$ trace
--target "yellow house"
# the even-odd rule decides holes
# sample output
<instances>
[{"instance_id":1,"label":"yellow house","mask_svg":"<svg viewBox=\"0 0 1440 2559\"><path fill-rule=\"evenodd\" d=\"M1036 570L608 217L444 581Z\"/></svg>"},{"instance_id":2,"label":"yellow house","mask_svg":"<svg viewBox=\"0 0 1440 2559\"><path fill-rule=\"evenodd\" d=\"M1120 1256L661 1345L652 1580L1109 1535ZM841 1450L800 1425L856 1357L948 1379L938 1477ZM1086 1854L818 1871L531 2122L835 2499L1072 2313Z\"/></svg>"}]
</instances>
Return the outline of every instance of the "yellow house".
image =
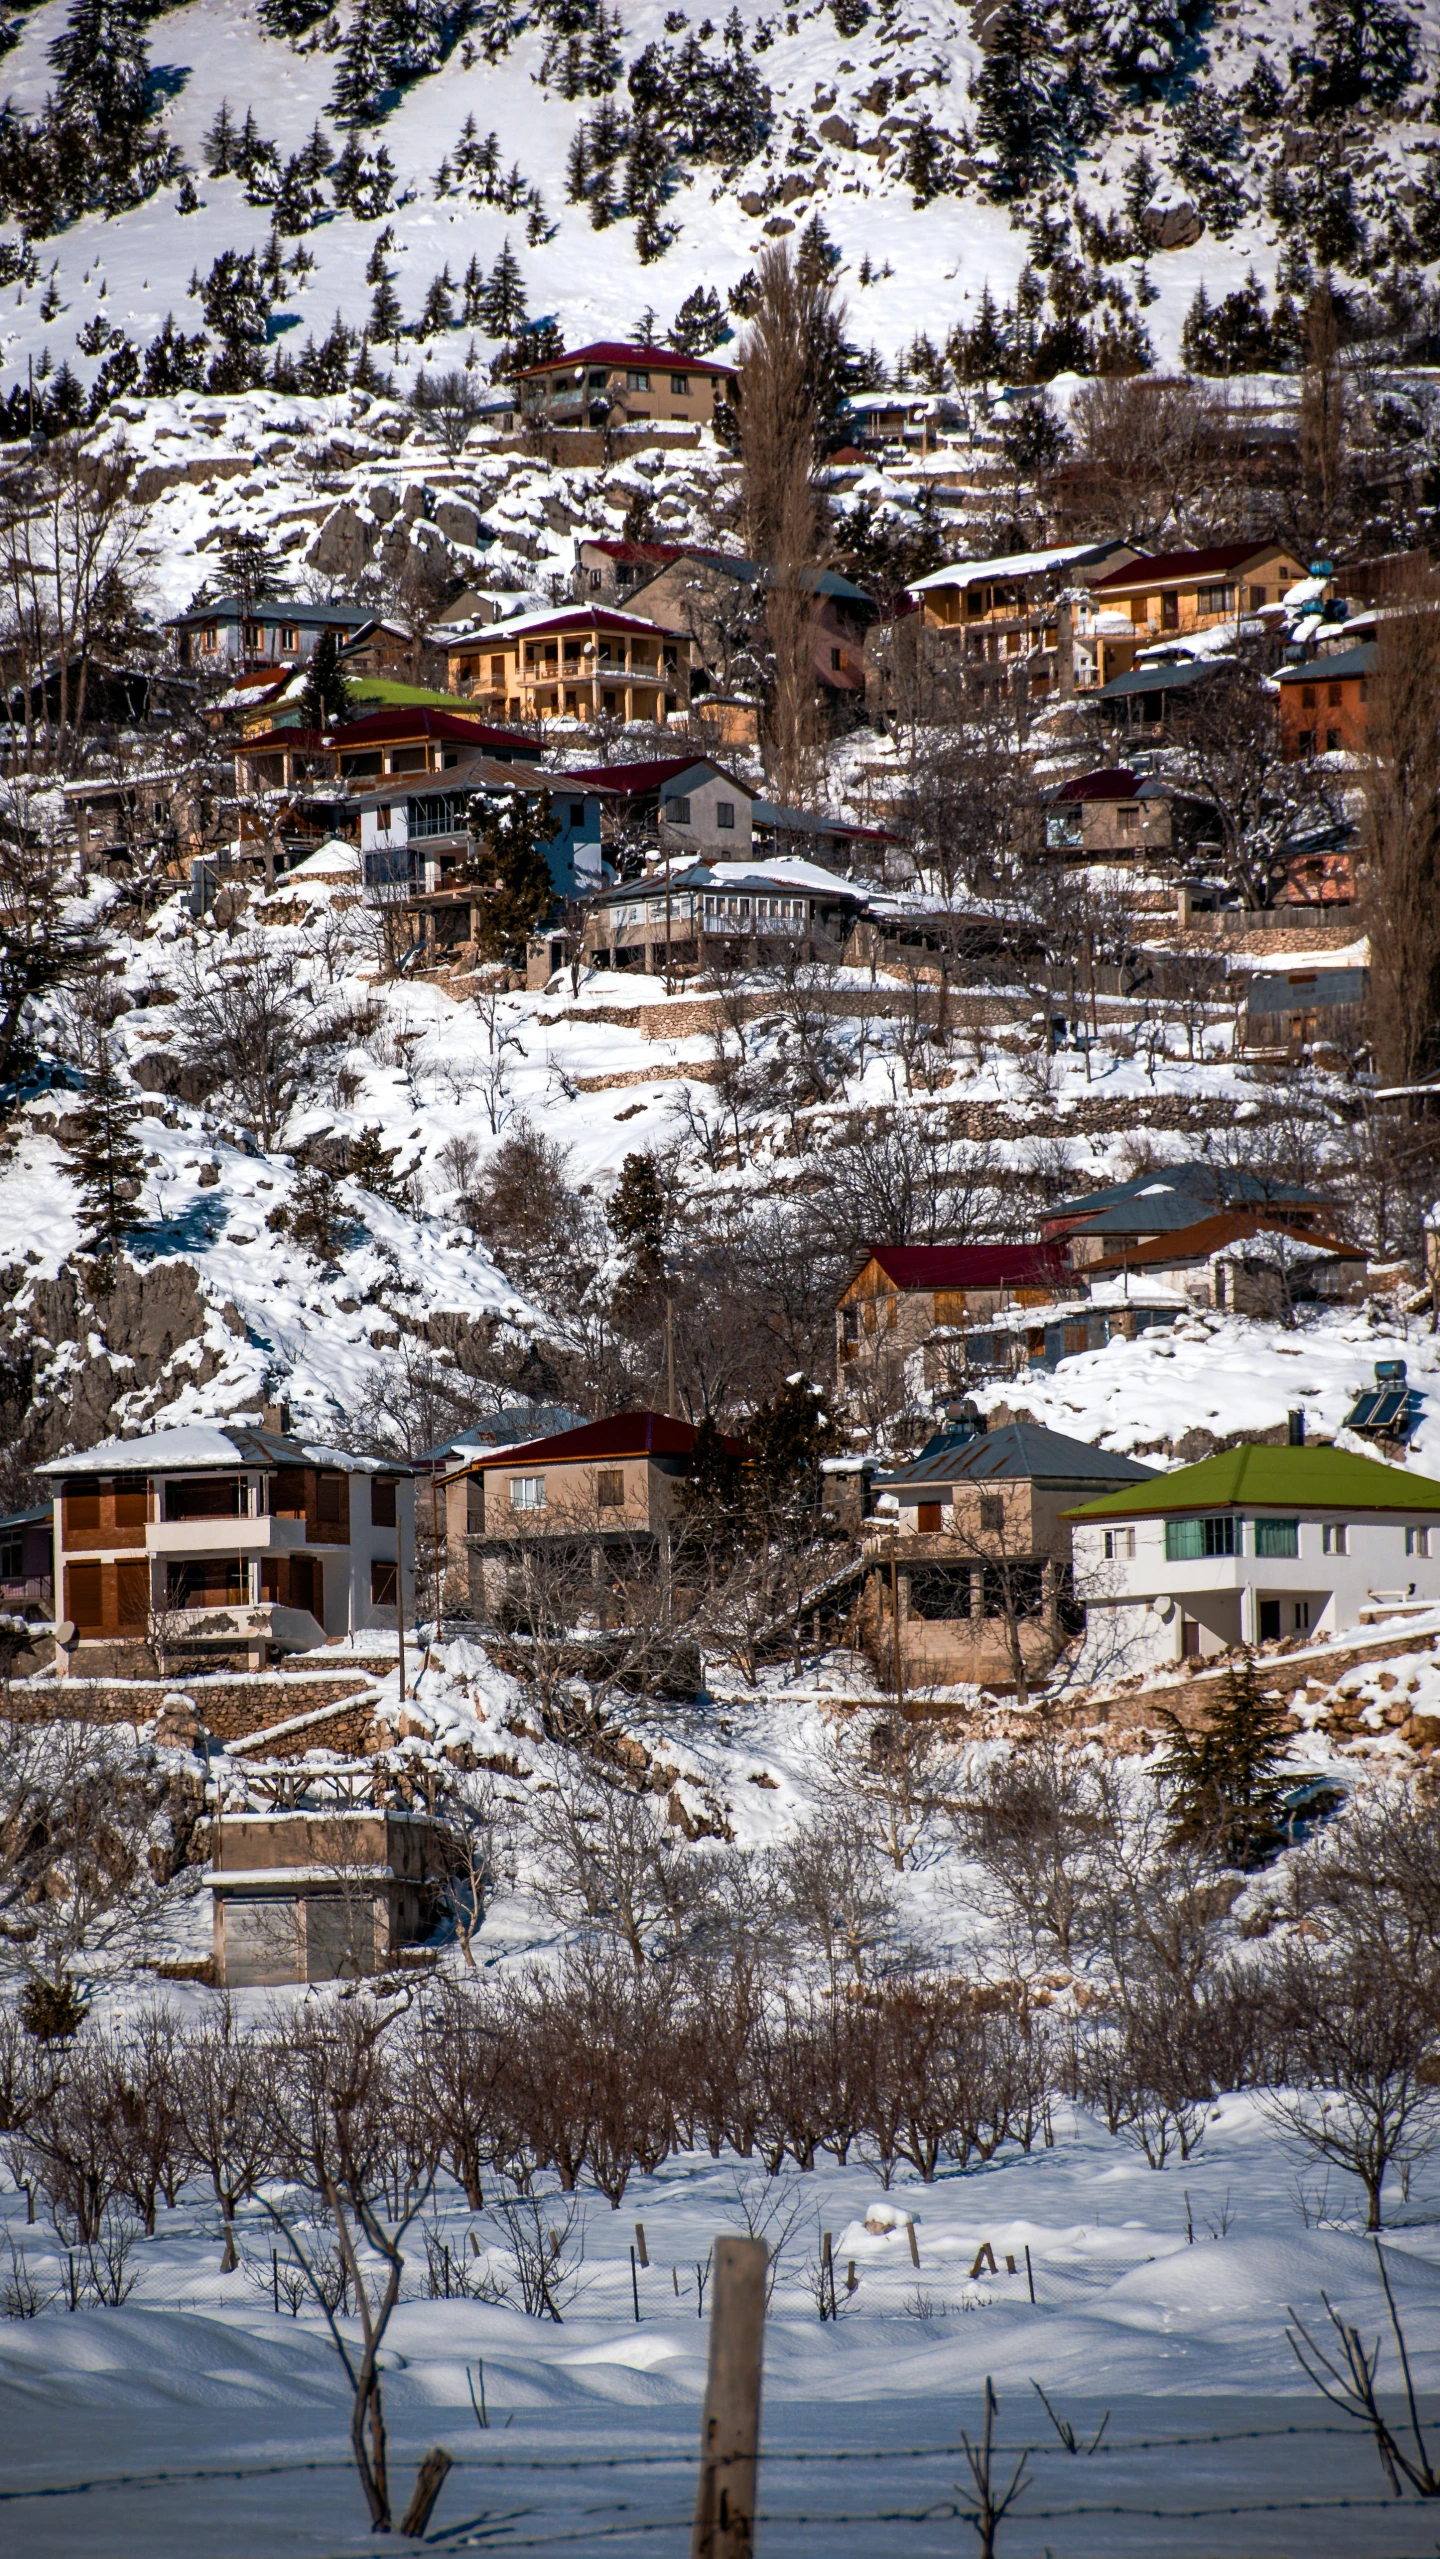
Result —
<instances>
[{"instance_id":1,"label":"yellow house","mask_svg":"<svg viewBox=\"0 0 1440 2559\"><path fill-rule=\"evenodd\" d=\"M1106 617L1100 636L1103 683L1130 671L1139 650L1167 637L1203 631L1279 605L1288 589L1308 574L1291 549L1276 540L1264 540L1140 558L1103 576L1092 589L1093 606ZM1128 633L1117 620L1128 614Z\"/></svg>"},{"instance_id":2,"label":"yellow house","mask_svg":"<svg viewBox=\"0 0 1440 2559\"><path fill-rule=\"evenodd\" d=\"M590 723L606 716L661 725L687 706L692 646L687 639L648 620L600 606L576 605L515 617L490 625L449 650L448 669L452 691L474 701L483 716L512 724L567 717Z\"/></svg>"},{"instance_id":3,"label":"yellow house","mask_svg":"<svg viewBox=\"0 0 1440 2559\"><path fill-rule=\"evenodd\" d=\"M919 604L927 627L945 635L970 667L985 664L1009 677L1023 669L1032 691L1090 689L1100 680L1092 628L1093 615L1085 602L1102 579L1137 562L1137 547L1116 538L1095 543L1052 546L1044 550L951 564L916 581L906 592Z\"/></svg>"}]
</instances>

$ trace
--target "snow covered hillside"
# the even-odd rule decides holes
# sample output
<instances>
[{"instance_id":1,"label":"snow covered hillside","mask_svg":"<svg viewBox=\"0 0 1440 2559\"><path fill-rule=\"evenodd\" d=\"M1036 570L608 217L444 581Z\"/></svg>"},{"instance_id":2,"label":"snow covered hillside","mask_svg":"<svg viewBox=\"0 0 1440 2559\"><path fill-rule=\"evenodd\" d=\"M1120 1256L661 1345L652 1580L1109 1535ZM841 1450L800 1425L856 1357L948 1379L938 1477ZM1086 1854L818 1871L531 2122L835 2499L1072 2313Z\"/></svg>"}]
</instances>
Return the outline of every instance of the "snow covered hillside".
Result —
<instances>
[{"instance_id":1,"label":"snow covered hillside","mask_svg":"<svg viewBox=\"0 0 1440 2559\"><path fill-rule=\"evenodd\" d=\"M1219 303L1256 267L1266 291L1302 298L1312 266L1351 276L1355 296L1424 274L1436 252L1430 156L1435 10L1376 0L1202 10L1183 0L1124 0L1093 15L1029 0L966 9L953 0L842 0L792 11L745 0L720 24L645 0L613 12L588 0L405 10L354 0L330 14L314 0L197 0L134 20L110 0L82 0L80 66L56 61L70 0L46 0L17 21L6 71L15 139L8 201L32 248L3 253L15 288L1 337L10 388L42 357L120 389L168 321L212 356L257 334L214 283L218 260L269 264L256 325L271 354L325 341L336 316L400 372L492 357L522 317L553 322L567 343L667 330L692 296L717 291L722 309L765 245L819 212L841 255L854 337L892 362L922 333L936 346L975 323L985 292L1007 304L1028 261L1053 298L1044 325L1146 331L1159 359L1173 362L1198 286ZM508 241L519 263L524 308L487 290ZM68 168L66 134L95 132L95 181ZM212 139L223 110L244 141L242 171ZM48 95L71 121L51 142L39 122Z\"/></svg>"}]
</instances>

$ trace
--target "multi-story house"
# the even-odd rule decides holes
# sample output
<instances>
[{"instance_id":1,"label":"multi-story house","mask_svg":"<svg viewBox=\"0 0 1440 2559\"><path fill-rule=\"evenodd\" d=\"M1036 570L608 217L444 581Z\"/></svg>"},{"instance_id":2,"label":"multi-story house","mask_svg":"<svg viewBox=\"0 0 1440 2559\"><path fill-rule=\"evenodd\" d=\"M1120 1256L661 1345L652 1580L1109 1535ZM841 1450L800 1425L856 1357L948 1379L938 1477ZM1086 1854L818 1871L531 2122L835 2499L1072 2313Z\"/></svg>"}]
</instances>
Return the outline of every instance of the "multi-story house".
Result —
<instances>
[{"instance_id":1,"label":"multi-story house","mask_svg":"<svg viewBox=\"0 0 1440 2559\"><path fill-rule=\"evenodd\" d=\"M323 783L368 786L392 775L410 777L449 770L478 753L499 761L533 760L541 753L539 740L512 729L491 727L465 704L455 700L447 710L426 706L387 708L318 732L295 725L267 725L234 749L235 788L239 796L309 786L312 794Z\"/></svg>"},{"instance_id":2,"label":"multi-story house","mask_svg":"<svg viewBox=\"0 0 1440 2559\"><path fill-rule=\"evenodd\" d=\"M659 347L598 341L518 371L514 378L519 422L524 427L616 429L660 419L703 427L713 424L718 403L730 395L736 378L734 367Z\"/></svg>"},{"instance_id":3,"label":"multi-story house","mask_svg":"<svg viewBox=\"0 0 1440 2559\"><path fill-rule=\"evenodd\" d=\"M1243 1445L1071 1510L1076 1595L1086 1609L1086 1657L1092 1672L1131 1672L1295 1635L1324 1635L1440 1599L1440 1482L1331 1447Z\"/></svg>"},{"instance_id":4,"label":"multi-story house","mask_svg":"<svg viewBox=\"0 0 1440 2559\"><path fill-rule=\"evenodd\" d=\"M1099 620L1098 639L1102 684L1131 671L1139 651L1155 643L1237 622L1280 604L1288 590L1308 575L1290 547L1276 540L1221 545L1202 550L1136 557L1128 564L1115 564L1093 584L1092 601Z\"/></svg>"},{"instance_id":5,"label":"multi-story house","mask_svg":"<svg viewBox=\"0 0 1440 2559\"><path fill-rule=\"evenodd\" d=\"M436 1926L455 1857L456 1841L428 1811L399 1801L393 1778L369 1762L326 1769L240 1772L250 1803L215 1809L209 1826L215 1979L229 1989L366 1977L398 1960Z\"/></svg>"},{"instance_id":6,"label":"multi-story house","mask_svg":"<svg viewBox=\"0 0 1440 2559\"><path fill-rule=\"evenodd\" d=\"M52 1504L46 1503L0 1518L0 1615L32 1622L47 1620L53 1616L54 1577Z\"/></svg>"},{"instance_id":7,"label":"multi-story house","mask_svg":"<svg viewBox=\"0 0 1440 2559\"><path fill-rule=\"evenodd\" d=\"M755 857L750 862L709 859L663 870L605 891L587 903L583 948L592 967L687 977L733 966L739 957L754 961L788 943L808 953L840 961L855 924L866 908L867 895L817 866L797 859Z\"/></svg>"},{"instance_id":8,"label":"multi-story house","mask_svg":"<svg viewBox=\"0 0 1440 2559\"><path fill-rule=\"evenodd\" d=\"M1198 1161L1156 1167L1054 1207L1041 1222L1045 1241L1064 1247L1075 1270L1122 1259L1127 1253L1158 1238L1168 1238L1225 1208L1263 1210L1272 1221L1299 1232L1320 1231L1335 1218L1335 1204L1324 1195L1277 1180L1263 1172Z\"/></svg>"},{"instance_id":9,"label":"multi-story house","mask_svg":"<svg viewBox=\"0 0 1440 2559\"><path fill-rule=\"evenodd\" d=\"M1079 1496L1149 1482L1154 1470L1025 1420L986 1432L964 1424L937 1433L914 1461L875 1478L876 1515L866 1521L867 1601L873 1629L910 1686L958 1681L1013 1686L1018 1650L1025 1678L1044 1674L1077 1627L1071 1600L1071 1534L1066 1513Z\"/></svg>"},{"instance_id":10,"label":"multi-story house","mask_svg":"<svg viewBox=\"0 0 1440 2559\"><path fill-rule=\"evenodd\" d=\"M377 621L373 610L337 599L318 605L271 597L248 599L231 595L173 617L165 626L174 631L180 665L222 673L280 668L309 659L324 632L332 632L343 645Z\"/></svg>"},{"instance_id":11,"label":"multi-story house","mask_svg":"<svg viewBox=\"0 0 1440 2559\"><path fill-rule=\"evenodd\" d=\"M691 643L707 687L729 688L738 681L755 683L767 645L765 634L766 595L773 578L768 566L752 559L693 546L596 537L577 545L576 599L612 601L639 612ZM837 719L863 700L866 687L866 638L877 612L872 596L834 570L807 568L801 574L810 599L810 645L817 699ZM692 692L700 699L700 686L692 678Z\"/></svg>"},{"instance_id":12,"label":"multi-story house","mask_svg":"<svg viewBox=\"0 0 1440 2559\"><path fill-rule=\"evenodd\" d=\"M471 859L482 818L480 804L517 791L536 804L548 800L550 832L542 843L557 898L572 898L596 887L603 876L602 829L603 786L570 774L543 771L532 765L475 755L442 776L355 793L343 809L334 809L332 831L358 837L366 898L388 897L402 888L428 919L428 937L442 944L475 938L479 892L471 875Z\"/></svg>"},{"instance_id":13,"label":"multi-story house","mask_svg":"<svg viewBox=\"0 0 1440 2559\"><path fill-rule=\"evenodd\" d=\"M508 618L449 648L449 680L454 691L475 702L481 717L518 724L567 719L593 724L603 718L663 724L688 704L692 644L656 622L603 606L563 606Z\"/></svg>"},{"instance_id":14,"label":"multi-story house","mask_svg":"<svg viewBox=\"0 0 1440 2559\"><path fill-rule=\"evenodd\" d=\"M1361 756L1367 751L1370 692L1379 654L1374 642L1362 641L1350 647L1314 656L1277 670L1280 728L1285 754L1290 760L1307 759L1321 753L1344 752Z\"/></svg>"},{"instance_id":15,"label":"multi-story house","mask_svg":"<svg viewBox=\"0 0 1440 2559\"><path fill-rule=\"evenodd\" d=\"M115 1672L128 1660L143 1667L168 1654L259 1668L275 1654L299 1651L365 1627L396 1627L398 1607L413 1608L413 1495L406 1467L299 1441L282 1432L240 1424L196 1424L137 1438L112 1440L39 1469L54 1484L54 1571L71 1672Z\"/></svg>"},{"instance_id":16,"label":"multi-story house","mask_svg":"<svg viewBox=\"0 0 1440 2559\"><path fill-rule=\"evenodd\" d=\"M668 1414L636 1409L528 1442L479 1453L445 1480L447 1549L453 1578L458 1557L469 1553L471 1604L484 1614L502 1606L511 1580L528 1555L549 1555L561 1571L574 1564L600 1585L607 1575L651 1574L667 1559L679 1521L682 1489L695 1454L697 1428ZM719 1446L737 1460L746 1455L741 1442L721 1436Z\"/></svg>"},{"instance_id":17,"label":"multi-story house","mask_svg":"<svg viewBox=\"0 0 1440 2559\"><path fill-rule=\"evenodd\" d=\"M954 564L916 581L907 592L920 605L927 626L951 640L977 681L1010 680L1022 672L1032 692L1069 694L1101 683L1098 589L1103 579L1138 559L1137 546L1117 539Z\"/></svg>"},{"instance_id":18,"label":"multi-story house","mask_svg":"<svg viewBox=\"0 0 1440 2559\"><path fill-rule=\"evenodd\" d=\"M875 1247L842 1292L836 1310L837 1393L851 1400L862 1398L870 1384L893 1376L938 1333L963 1333L965 1327L1015 1306L1041 1307L1059 1298L1070 1277L1064 1245L1031 1243L1018 1245Z\"/></svg>"}]
</instances>

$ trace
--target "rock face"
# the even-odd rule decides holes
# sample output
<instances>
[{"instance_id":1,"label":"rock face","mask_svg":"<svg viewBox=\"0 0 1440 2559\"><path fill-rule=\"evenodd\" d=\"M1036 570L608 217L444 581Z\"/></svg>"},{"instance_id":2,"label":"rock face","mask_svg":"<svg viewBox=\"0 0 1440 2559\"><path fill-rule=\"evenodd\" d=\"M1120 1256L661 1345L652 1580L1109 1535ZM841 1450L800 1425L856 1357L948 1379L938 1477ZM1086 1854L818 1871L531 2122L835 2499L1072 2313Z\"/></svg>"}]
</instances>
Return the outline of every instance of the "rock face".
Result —
<instances>
[{"instance_id":1,"label":"rock face","mask_svg":"<svg viewBox=\"0 0 1440 2559\"><path fill-rule=\"evenodd\" d=\"M27 1419L25 1456L30 1464L111 1435L117 1399L153 1394L152 1410L163 1410L168 1373L178 1351L187 1354L175 1384L203 1385L220 1370L221 1353L203 1338L215 1309L188 1262L165 1260L142 1269L120 1259L108 1295L92 1296L82 1272L73 1264L53 1279L36 1279L20 1264L0 1271L0 1354L10 1391ZM229 1332L243 1337L245 1325L233 1305L219 1310Z\"/></svg>"},{"instance_id":2,"label":"rock face","mask_svg":"<svg viewBox=\"0 0 1440 2559\"><path fill-rule=\"evenodd\" d=\"M1158 199L1151 203L1142 214L1140 227L1150 245L1161 250L1175 250L1193 245L1201 237L1204 225L1196 206L1184 197Z\"/></svg>"}]
</instances>

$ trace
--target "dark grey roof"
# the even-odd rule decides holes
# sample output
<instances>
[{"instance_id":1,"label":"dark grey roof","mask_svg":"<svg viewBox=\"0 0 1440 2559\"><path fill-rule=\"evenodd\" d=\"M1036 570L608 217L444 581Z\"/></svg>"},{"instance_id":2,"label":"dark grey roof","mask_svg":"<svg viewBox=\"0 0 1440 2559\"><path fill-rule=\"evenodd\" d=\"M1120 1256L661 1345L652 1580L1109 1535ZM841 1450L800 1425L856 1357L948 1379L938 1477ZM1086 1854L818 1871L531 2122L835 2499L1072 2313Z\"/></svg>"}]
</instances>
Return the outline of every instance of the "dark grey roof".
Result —
<instances>
[{"instance_id":1,"label":"dark grey roof","mask_svg":"<svg viewBox=\"0 0 1440 2559\"><path fill-rule=\"evenodd\" d=\"M460 1434L421 1453L414 1463L420 1466L432 1465L454 1455L472 1453L478 1449L518 1444L582 1427L586 1418L580 1411L559 1404L509 1406L487 1417Z\"/></svg>"},{"instance_id":2,"label":"dark grey roof","mask_svg":"<svg viewBox=\"0 0 1440 2559\"><path fill-rule=\"evenodd\" d=\"M272 619L303 628L348 626L357 629L378 619L373 608L340 600L319 604L301 602L293 598L266 596L247 601L238 595L228 595L170 618L165 627L176 628L195 622Z\"/></svg>"},{"instance_id":3,"label":"dark grey roof","mask_svg":"<svg viewBox=\"0 0 1440 2559\"><path fill-rule=\"evenodd\" d=\"M1215 1209L1245 1205L1323 1207L1331 1205L1323 1194L1277 1182L1263 1175L1199 1160L1144 1171L1121 1184L1111 1185L1060 1203L1047 1213L1047 1223L1063 1218L1084 1218L1086 1232L1163 1232L1195 1222L1197 1207Z\"/></svg>"},{"instance_id":4,"label":"dark grey roof","mask_svg":"<svg viewBox=\"0 0 1440 2559\"><path fill-rule=\"evenodd\" d=\"M0 1516L0 1532L51 1521L53 1504L47 1502L40 1505L11 1514Z\"/></svg>"},{"instance_id":5,"label":"dark grey roof","mask_svg":"<svg viewBox=\"0 0 1440 2559\"><path fill-rule=\"evenodd\" d=\"M1119 700L1156 691L1187 688L1212 671L1216 661L1212 658L1203 658L1176 665L1163 665L1134 669L1112 680L1087 699L1102 701Z\"/></svg>"},{"instance_id":6,"label":"dark grey roof","mask_svg":"<svg viewBox=\"0 0 1440 2559\"><path fill-rule=\"evenodd\" d=\"M1344 651L1318 655L1277 670L1277 680L1280 684L1314 682L1357 676L1364 677L1374 672L1378 661L1378 649L1374 643L1361 642Z\"/></svg>"},{"instance_id":7,"label":"dark grey roof","mask_svg":"<svg viewBox=\"0 0 1440 2559\"><path fill-rule=\"evenodd\" d=\"M888 1490L916 1499L933 1495L956 1483L1004 1480L1037 1480L1065 1485L1099 1483L1116 1485L1149 1480L1157 1471L1113 1452L1095 1447L1026 1420L980 1434L962 1431L937 1435L911 1464L875 1480L876 1492Z\"/></svg>"}]
</instances>

